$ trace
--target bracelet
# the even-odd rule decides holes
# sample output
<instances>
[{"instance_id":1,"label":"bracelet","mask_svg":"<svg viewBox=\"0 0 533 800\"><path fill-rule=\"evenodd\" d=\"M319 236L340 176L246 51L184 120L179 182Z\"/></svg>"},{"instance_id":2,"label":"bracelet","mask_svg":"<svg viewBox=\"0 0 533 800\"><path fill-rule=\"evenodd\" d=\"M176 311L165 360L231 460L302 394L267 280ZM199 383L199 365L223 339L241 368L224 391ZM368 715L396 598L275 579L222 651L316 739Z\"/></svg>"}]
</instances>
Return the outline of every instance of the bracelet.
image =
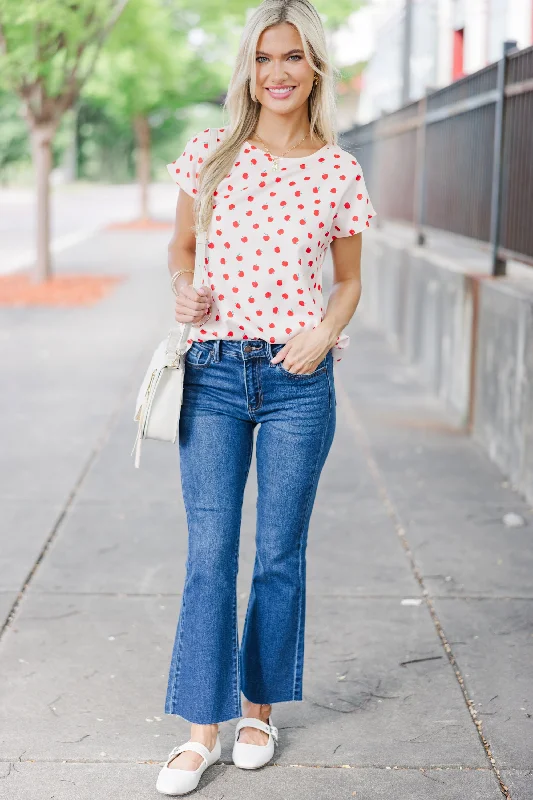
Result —
<instances>
[{"instance_id":1,"label":"bracelet","mask_svg":"<svg viewBox=\"0 0 533 800\"><path fill-rule=\"evenodd\" d=\"M211 317L212 313L212 308L208 313L206 316L205 314L203 319L196 323L192 323L190 324L194 327L200 327L206 323Z\"/></svg>"},{"instance_id":2,"label":"bracelet","mask_svg":"<svg viewBox=\"0 0 533 800\"><path fill-rule=\"evenodd\" d=\"M177 293L175 287L175 283L178 278L183 274L186 273L190 273L194 274L195 271L190 269L182 269L177 272L172 276L171 281L171 287L173 292L177 295Z\"/></svg>"}]
</instances>

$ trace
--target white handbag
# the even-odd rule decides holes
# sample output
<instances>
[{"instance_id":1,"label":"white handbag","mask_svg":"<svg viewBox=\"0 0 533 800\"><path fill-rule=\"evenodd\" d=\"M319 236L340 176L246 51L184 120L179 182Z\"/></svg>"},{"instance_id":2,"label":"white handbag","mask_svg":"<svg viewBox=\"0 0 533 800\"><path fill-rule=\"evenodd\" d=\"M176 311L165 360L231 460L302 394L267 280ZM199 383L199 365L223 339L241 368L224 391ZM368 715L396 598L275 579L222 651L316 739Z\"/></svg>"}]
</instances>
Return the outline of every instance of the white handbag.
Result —
<instances>
[{"instance_id":1,"label":"white handbag","mask_svg":"<svg viewBox=\"0 0 533 800\"><path fill-rule=\"evenodd\" d=\"M154 439L175 443L178 435L180 411L182 402L186 346L192 323L183 323L171 329L166 339L159 344L152 357L137 396L134 420L138 422L138 430L132 451L135 455L135 468L139 467L143 439ZM196 237L195 262L193 285L197 290L202 284L203 268L207 261L207 233L203 232ZM209 128L208 154L217 147L217 128Z\"/></svg>"}]
</instances>

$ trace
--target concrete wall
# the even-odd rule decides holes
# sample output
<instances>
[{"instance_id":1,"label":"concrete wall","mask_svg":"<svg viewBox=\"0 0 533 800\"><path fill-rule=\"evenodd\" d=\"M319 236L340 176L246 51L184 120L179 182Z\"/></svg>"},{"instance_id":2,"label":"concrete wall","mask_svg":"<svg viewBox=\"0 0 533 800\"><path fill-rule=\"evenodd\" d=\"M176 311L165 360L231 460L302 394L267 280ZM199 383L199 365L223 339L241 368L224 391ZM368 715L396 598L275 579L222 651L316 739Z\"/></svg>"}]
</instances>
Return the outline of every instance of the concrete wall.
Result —
<instances>
[{"instance_id":1,"label":"concrete wall","mask_svg":"<svg viewBox=\"0 0 533 800\"><path fill-rule=\"evenodd\" d=\"M479 270L467 274L473 263L466 256L462 261L456 250L444 257L442 251L412 246L409 239L372 229L365 237L363 255L363 294L359 311L367 323L384 331L391 342L416 370L420 378L442 402L457 423L469 428L494 461L528 499L533 500L533 280L493 279Z\"/></svg>"},{"instance_id":2,"label":"concrete wall","mask_svg":"<svg viewBox=\"0 0 533 800\"><path fill-rule=\"evenodd\" d=\"M523 490L529 499L533 500L533 289L509 280L484 282L480 290L478 337L476 368L474 417L474 435L515 486Z\"/></svg>"},{"instance_id":3,"label":"concrete wall","mask_svg":"<svg viewBox=\"0 0 533 800\"><path fill-rule=\"evenodd\" d=\"M467 424L469 412L473 306L473 278L445 265L442 259L422 248L406 246L402 241L396 242L390 237L373 232L366 241L363 262L363 297L361 303L361 313L370 324L383 330L409 363L416 367L422 379L443 402L460 424Z\"/></svg>"}]
</instances>

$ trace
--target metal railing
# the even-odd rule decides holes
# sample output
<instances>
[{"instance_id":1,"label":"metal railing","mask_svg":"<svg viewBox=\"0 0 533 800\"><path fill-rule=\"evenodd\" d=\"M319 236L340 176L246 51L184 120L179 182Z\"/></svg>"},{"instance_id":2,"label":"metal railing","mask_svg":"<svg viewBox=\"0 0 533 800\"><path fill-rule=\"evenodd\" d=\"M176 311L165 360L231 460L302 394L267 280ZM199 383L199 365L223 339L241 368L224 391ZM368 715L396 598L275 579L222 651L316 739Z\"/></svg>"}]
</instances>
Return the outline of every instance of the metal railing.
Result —
<instances>
[{"instance_id":1,"label":"metal railing","mask_svg":"<svg viewBox=\"0 0 533 800\"><path fill-rule=\"evenodd\" d=\"M501 60L376 120L343 133L340 144L361 162L374 205L381 219L400 220L415 225L420 243L424 243L426 227L436 228L475 239L491 246L493 274L504 274L506 259L513 258L533 265L533 47L518 51L514 42L506 42Z\"/></svg>"}]
</instances>

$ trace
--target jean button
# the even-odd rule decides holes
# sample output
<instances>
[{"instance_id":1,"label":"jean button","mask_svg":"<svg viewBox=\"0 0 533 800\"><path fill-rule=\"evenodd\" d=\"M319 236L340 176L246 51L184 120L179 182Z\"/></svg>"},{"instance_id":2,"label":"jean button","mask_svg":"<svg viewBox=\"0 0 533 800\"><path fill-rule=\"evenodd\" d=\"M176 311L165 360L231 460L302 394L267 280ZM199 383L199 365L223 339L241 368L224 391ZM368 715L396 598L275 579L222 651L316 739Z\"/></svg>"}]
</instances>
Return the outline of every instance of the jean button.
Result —
<instances>
[{"instance_id":1,"label":"jean button","mask_svg":"<svg viewBox=\"0 0 533 800\"><path fill-rule=\"evenodd\" d=\"M249 352L253 351L254 348L252 346L248 345L246 345L243 349L244 352Z\"/></svg>"}]
</instances>

